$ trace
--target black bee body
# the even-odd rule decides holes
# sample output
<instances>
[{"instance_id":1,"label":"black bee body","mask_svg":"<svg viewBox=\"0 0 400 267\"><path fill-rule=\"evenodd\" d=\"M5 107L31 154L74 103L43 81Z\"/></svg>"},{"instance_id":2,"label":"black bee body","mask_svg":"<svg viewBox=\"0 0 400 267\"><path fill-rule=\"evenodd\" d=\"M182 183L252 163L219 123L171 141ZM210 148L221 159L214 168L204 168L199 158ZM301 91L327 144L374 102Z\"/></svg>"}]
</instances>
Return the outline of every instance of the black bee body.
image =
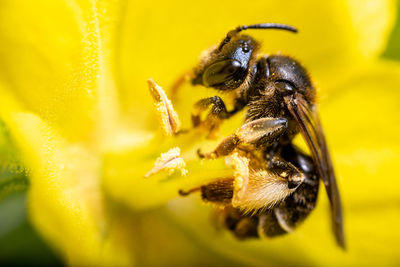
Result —
<instances>
[{"instance_id":1,"label":"black bee body","mask_svg":"<svg viewBox=\"0 0 400 267\"><path fill-rule=\"evenodd\" d=\"M234 177L217 179L216 181L185 192L181 191L182 196L200 189L203 200L218 204L223 208L221 214L224 224L238 237L242 238L260 236L270 237L290 232L302 222L315 207L320 178L324 183L330 200L334 233L339 244L344 247L344 238L340 198L331 161L315 105L315 89L304 67L297 61L287 56L280 55L258 56L259 43L250 36L238 34L244 29L280 29L296 32L297 30L289 26L278 24L258 24L247 26L241 26L229 32L219 45L204 55L191 77L192 84L210 87L220 91L230 91L234 96L234 109L228 112L222 99L218 95L196 101L192 117L194 127L203 126L211 132L216 130L221 122L246 107L245 123L233 134L227 137L212 151L208 153L198 151L199 157L211 159L224 156L231 157L232 166L236 171ZM303 136L311 152L311 157L296 148L292 141L299 132ZM201 120L201 113L211 108L205 120Z\"/></svg>"},{"instance_id":2,"label":"black bee body","mask_svg":"<svg viewBox=\"0 0 400 267\"><path fill-rule=\"evenodd\" d=\"M245 119L246 122L253 121L262 118L270 117L279 118L287 118L288 124L285 133L280 136L280 144L288 144L299 131L298 123L289 111L284 102L284 98L287 94L296 90L302 93L307 93L310 97L310 101L314 101L314 88L305 69L296 61L288 56L275 55L264 56L259 59L256 65L256 69L253 82L248 90L246 97L247 106L248 108Z\"/></svg>"}]
</instances>

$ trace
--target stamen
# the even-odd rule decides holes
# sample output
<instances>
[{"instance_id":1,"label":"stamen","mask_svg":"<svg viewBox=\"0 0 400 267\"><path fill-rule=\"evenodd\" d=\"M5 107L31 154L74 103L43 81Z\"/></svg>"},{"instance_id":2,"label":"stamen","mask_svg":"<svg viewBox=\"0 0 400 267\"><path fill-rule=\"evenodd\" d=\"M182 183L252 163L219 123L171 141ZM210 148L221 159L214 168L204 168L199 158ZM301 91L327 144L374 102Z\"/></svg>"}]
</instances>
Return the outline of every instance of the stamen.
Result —
<instances>
[{"instance_id":1,"label":"stamen","mask_svg":"<svg viewBox=\"0 0 400 267\"><path fill-rule=\"evenodd\" d=\"M153 98L155 109L161 125L162 130L165 135L170 136L176 134L179 130L181 126L181 123L179 119L178 115L174 109L172 104L165 93L163 89L159 86L151 79L149 79L148 84L150 92Z\"/></svg>"},{"instance_id":2,"label":"stamen","mask_svg":"<svg viewBox=\"0 0 400 267\"><path fill-rule=\"evenodd\" d=\"M161 171L167 171L170 176L174 171L180 170L182 176L186 175L188 171L185 169L186 165L185 161L180 156L180 149L177 147L171 149L167 152L166 153L162 153L161 155L156 161L153 168L147 173L145 174L145 178L147 178Z\"/></svg>"}]
</instances>

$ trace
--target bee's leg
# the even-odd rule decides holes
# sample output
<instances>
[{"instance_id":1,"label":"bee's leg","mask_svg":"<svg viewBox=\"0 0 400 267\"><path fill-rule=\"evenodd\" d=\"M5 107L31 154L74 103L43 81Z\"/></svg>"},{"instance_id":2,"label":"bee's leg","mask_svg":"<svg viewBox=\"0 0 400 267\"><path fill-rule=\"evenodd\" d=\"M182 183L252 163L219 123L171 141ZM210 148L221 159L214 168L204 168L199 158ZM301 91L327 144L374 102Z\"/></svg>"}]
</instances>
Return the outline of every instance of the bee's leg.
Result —
<instances>
[{"instance_id":1,"label":"bee's leg","mask_svg":"<svg viewBox=\"0 0 400 267\"><path fill-rule=\"evenodd\" d=\"M318 189L318 183L311 185L308 183L306 178L302 184L278 206L264 214L260 216L258 227L259 235L266 237L272 237L291 232L305 220L314 208L316 204Z\"/></svg>"},{"instance_id":2,"label":"bee's leg","mask_svg":"<svg viewBox=\"0 0 400 267\"><path fill-rule=\"evenodd\" d=\"M239 239L244 239L254 237L258 237L258 218L256 215L250 216L252 215L245 215L240 209L232 207L233 206L229 205L224 208L223 210L219 210L217 214L219 218L218 222L223 225L227 228Z\"/></svg>"},{"instance_id":3,"label":"bee's leg","mask_svg":"<svg viewBox=\"0 0 400 267\"><path fill-rule=\"evenodd\" d=\"M304 176L302 172L292 164L278 158L274 159L271 167L267 167L265 161L263 165L257 166L251 163L247 158L235 154L230 157L230 163L239 182L235 184L235 193L232 199L232 204L234 207L238 207L248 213L269 208L275 206L283 201L295 191L304 182Z\"/></svg>"},{"instance_id":4,"label":"bee's leg","mask_svg":"<svg viewBox=\"0 0 400 267\"><path fill-rule=\"evenodd\" d=\"M194 104L194 109L192 113L192 121L193 127L197 127L201 126L205 128L209 133L208 137L210 138L214 137L222 121L229 118L242 108L236 105L233 110L229 111L227 110L225 104L222 99L218 96L214 96L207 98L201 99ZM211 109L204 121L201 120L201 114L210 107L211 105Z\"/></svg>"},{"instance_id":5,"label":"bee's leg","mask_svg":"<svg viewBox=\"0 0 400 267\"><path fill-rule=\"evenodd\" d=\"M294 228L301 224L315 207L317 199L319 187L319 177L317 173L317 169L311 157L305 154L293 145L289 145L291 146L283 148L282 155L292 162L304 175L304 181L282 204L275 209L275 213L280 220L284 220L290 228Z\"/></svg>"},{"instance_id":6,"label":"bee's leg","mask_svg":"<svg viewBox=\"0 0 400 267\"><path fill-rule=\"evenodd\" d=\"M194 104L194 109L192 113L192 119L193 125L194 127L198 126L201 122L200 114L204 111L211 105L211 110L208 116L208 117L212 116L220 120L226 119L230 117L231 113L227 111L225 104L222 99L218 96L215 96L207 98L201 99Z\"/></svg>"},{"instance_id":7,"label":"bee's leg","mask_svg":"<svg viewBox=\"0 0 400 267\"><path fill-rule=\"evenodd\" d=\"M261 237L269 238L285 234L292 231L292 229L286 229L282 227L275 214L274 210L267 210L264 214L260 215L258 223L258 232Z\"/></svg>"},{"instance_id":8,"label":"bee's leg","mask_svg":"<svg viewBox=\"0 0 400 267\"><path fill-rule=\"evenodd\" d=\"M265 151L264 156L265 160L270 163L279 152L280 154L281 146L281 145L279 141L276 141Z\"/></svg>"},{"instance_id":9,"label":"bee's leg","mask_svg":"<svg viewBox=\"0 0 400 267\"><path fill-rule=\"evenodd\" d=\"M173 102L177 101L178 99L178 92L185 82L190 81L193 75L192 71L188 71L184 73L183 73L179 76L178 77L172 85L170 89L171 94L171 98Z\"/></svg>"},{"instance_id":10,"label":"bee's leg","mask_svg":"<svg viewBox=\"0 0 400 267\"><path fill-rule=\"evenodd\" d=\"M281 156L296 167L303 175L304 179L301 184L297 187L295 191L282 201L278 206L266 213L260 216L259 227L259 233L264 236L271 237L289 232L290 232L303 222L315 207L319 188L319 179L312 159L297 148L291 144L283 148Z\"/></svg>"},{"instance_id":11,"label":"bee's leg","mask_svg":"<svg viewBox=\"0 0 400 267\"><path fill-rule=\"evenodd\" d=\"M244 239L254 237L259 237L257 228L258 226L258 221L256 216L246 216L241 218L241 219L237 224L234 230L234 232L235 236L239 239Z\"/></svg>"},{"instance_id":12,"label":"bee's leg","mask_svg":"<svg viewBox=\"0 0 400 267\"><path fill-rule=\"evenodd\" d=\"M247 123L238 129L235 134L227 137L212 151L208 153L202 153L198 151L199 156L202 158L210 158L212 159L228 155L241 143L252 144L257 146L260 145L268 145L274 143L282 132L286 129L287 125L287 120L284 118L262 118Z\"/></svg>"},{"instance_id":13,"label":"bee's leg","mask_svg":"<svg viewBox=\"0 0 400 267\"><path fill-rule=\"evenodd\" d=\"M201 191L201 196L204 201L213 203L218 204L226 205L230 204L233 196L233 184L234 178L221 178L217 180L201 186L196 188L191 189L187 191L180 190L179 193L181 196L185 196L189 194L197 191Z\"/></svg>"}]
</instances>

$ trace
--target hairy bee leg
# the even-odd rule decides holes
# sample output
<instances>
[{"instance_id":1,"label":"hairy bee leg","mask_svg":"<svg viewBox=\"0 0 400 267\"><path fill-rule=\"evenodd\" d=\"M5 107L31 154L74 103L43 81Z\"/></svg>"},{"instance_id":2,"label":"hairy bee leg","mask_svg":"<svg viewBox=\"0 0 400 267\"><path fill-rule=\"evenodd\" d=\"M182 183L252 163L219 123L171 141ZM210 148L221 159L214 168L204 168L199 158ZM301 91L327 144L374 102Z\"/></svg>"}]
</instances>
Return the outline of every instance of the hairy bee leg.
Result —
<instances>
[{"instance_id":1,"label":"hairy bee leg","mask_svg":"<svg viewBox=\"0 0 400 267\"><path fill-rule=\"evenodd\" d=\"M297 168L303 175L303 182L297 187L295 191L286 198L277 206L260 215L258 229L260 236L269 237L279 236L292 231L304 221L315 207L319 188L319 178L316 172L316 169L310 156L307 155L291 144L282 148L282 154L283 160L288 162ZM276 166L271 168L276 172L282 171L280 165L276 160L272 163Z\"/></svg>"},{"instance_id":2,"label":"hairy bee leg","mask_svg":"<svg viewBox=\"0 0 400 267\"><path fill-rule=\"evenodd\" d=\"M291 163L282 159L283 158L275 157L268 163L268 167L269 171L285 179L287 179L287 185L288 189L294 189L296 188L304 181L305 177L303 173Z\"/></svg>"},{"instance_id":3,"label":"hairy bee leg","mask_svg":"<svg viewBox=\"0 0 400 267\"><path fill-rule=\"evenodd\" d=\"M290 161L294 165L304 174L304 180L291 195L274 210L276 217L283 228L288 229L294 229L303 222L315 207L319 189L319 178L316 167L313 162L312 158L304 153L292 144L283 148L282 155L285 159Z\"/></svg>"},{"instance_id":4,"label":"hairy bee leg","mask_svg":"<svg viewBox=\"0 0 400 267\"><path fill-rule=\"evenodd\" d=\"M200 114L204 111L211 105L211 110L207 117L206 122L210 123L210 124L214 123L215 124L220 122L220 121L228 118L238 111L236 108L231 111L227 111L225 104L222 99L218 96L214 96L207 98L201 99L194 104L194 109L192 113L192 122L194 127L197 127L201 122Z\"/></svg>"},{"instance_id":5,"label":"hairy bee leg","mask_svg":"<svg viewBox=\"0 0 400 267\"><path fill-rule=\"evenodd\" d=\"M205 185L201 186L201 194L202 198L205 202L209 202L217 204L222 204L226 205L230 204L233 196L234 186L234 179L232 178L222 178L215 181L209 183Z\"/></svg>"},{"instance_id":6,"label":"hairy bee leg","mask_svg":"<svg viewBox=\"0 0 400 267\"><path fill-rule=\"evenodd\" d=\"M185 190L180 189L178 192L180 196L186 196L198 191L202 189L199 187L195 187L197 188L193 188L185 191Z\"/></svg>"},{"instance_id":7,"label":"hairy bee leg","mask_svg":"<svg viewBox=\"0 0 400 267\"><path fill-rule=\"evenodd\" d=\"M223 139L212 152L206 153L202 153L199 149L198 152L199 157L203 158L214 159L223 156L229 155L239 144L244 143L250 144L257 145L261 143L264 145L274 142L279 135L287 128L287 120L284 118L262 118L246 123L236 131L236 133Z\"/></svg>"},{"instance_id":8,"label":"hairy bee leg","mask_svg":"<svg viewBox=\"0 0 400 267\"><path fill-rule=\"evenodd\" d=\"M314 174L313 176L307 175L306 176L303 183L299 185L297 189L276 207L261 215L259 219L258 230L260 236L271 237L282 235L291 232L304 221L315 207L319 188L318 177Z\"/></svg>"},{"instance_id":9,"label":"hairy bee leg","mask_svg":"<svg viewBox=\"0 0 400 267\"><path fill-rule=\"evenodd\" d=\"M237 146L240 142L240 141L235 134L230 136L229 136L222 140L213 151L205 153L201 152L200 148L199 150L198 148L197 153L200 158L215 159L219 157L228 155L233 152L233 151Z\"/></svg>"},{"instance_id":10,"label":"hairy bee leg","mask_svg":"<svg viewBox=\"0 0 400 267\"><path fill-rule=\"evenodd\" d=\"M204 185L186 191L182 190L179 190L179 194L182 196L188 195L194 192L200 191L202 199L206 202L211 202L211 203L227 205L231 202L233 196L234 184L233 186L234 178L221 178L219 179Z\"/></svg>"},{"instance_id":11,"label":"hairy bee leg","mask_svg":"<svg viewBox=\"0 0 400 267\"><path fill-rule=\"evenodd\" d=\"M270 209L283 201L295 191L304 180L304 174L292 164L283 160L275 159L271 167L267 168L265 164L257 166L250 162L248 158L240 156L236 153L229 157L228 162L234 170L235 184L235 193L232 199L232 206L240 208L246 214L250 214L259 210Z\"/></svg>"}]
</instances>

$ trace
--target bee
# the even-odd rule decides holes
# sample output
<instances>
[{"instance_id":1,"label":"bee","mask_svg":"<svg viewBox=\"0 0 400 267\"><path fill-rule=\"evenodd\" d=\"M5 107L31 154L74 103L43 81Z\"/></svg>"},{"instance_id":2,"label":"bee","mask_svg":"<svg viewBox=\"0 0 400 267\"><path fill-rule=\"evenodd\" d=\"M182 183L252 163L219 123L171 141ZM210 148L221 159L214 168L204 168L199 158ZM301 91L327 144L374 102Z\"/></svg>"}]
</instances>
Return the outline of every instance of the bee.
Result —
<instances>
[{"instance_id":1,"label":"bee","mask_svg":"<svg viewBox=\"0 0 400 267\"><path fill-rule=\"evenodd\" d=\"M218 96L201 99L194 104L192 119L194 127L206 126L211 132L218 129L219 124L246 107L244 124L234 133L221 141L214 150L206 153L198 151L200 158L211 159L225 156L233 158L236 177L225 177L187 191L180 190L181 196L197 191L201 191L202 200L220 205L222 222L239 238L260 237L272 237L282 235L292 231L301 224L315 207L319 188L319 178L323 182L329 199L333 230L337 243L344 249L345 242L341 201L330 156L315 103L316 91L306 70L299 62L289 56L279 55L259 55L260 43L251 37L240 32L251 29L277 29L296 33L298 29L284 24L266 23L238 27L228 32L221 42L203 55L199 63L194 69L190 77L191 83L212 88L221 92L230 92L234 97L233 109L228 111L223 100ZM312 155L308 155L293 144L293 138L300 133L304 139ZM203 121L201 114L209 109L208 115Z\"/></svg>"}]
</instances>

